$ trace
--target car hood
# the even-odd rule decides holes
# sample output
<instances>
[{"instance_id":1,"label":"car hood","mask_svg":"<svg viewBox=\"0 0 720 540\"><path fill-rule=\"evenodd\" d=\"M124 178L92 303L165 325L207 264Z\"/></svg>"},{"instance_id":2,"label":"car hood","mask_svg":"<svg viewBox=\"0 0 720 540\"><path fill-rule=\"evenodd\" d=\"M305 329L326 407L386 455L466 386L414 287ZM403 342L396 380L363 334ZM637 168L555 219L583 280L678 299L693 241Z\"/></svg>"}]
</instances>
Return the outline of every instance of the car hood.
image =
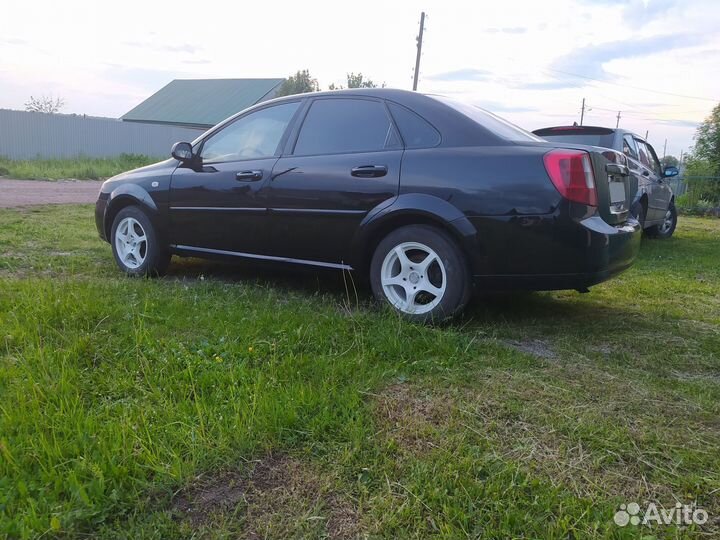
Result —
<instances>
[{"instance_id":1,"label":"car hood","mask_svg":"<svg viewBox=\"0 0 720 540\"><path fill-rule=\"evenodd\" d=\"M107 191L106 186L111 186L120 182L131 182L135 180L142 180L149 176L155 176L163 172L167 172L170 173L177 167L178 163L173 157L169 159L121 173L110 178L103 183L103 191Z\"/></svg>"}]
</instances>

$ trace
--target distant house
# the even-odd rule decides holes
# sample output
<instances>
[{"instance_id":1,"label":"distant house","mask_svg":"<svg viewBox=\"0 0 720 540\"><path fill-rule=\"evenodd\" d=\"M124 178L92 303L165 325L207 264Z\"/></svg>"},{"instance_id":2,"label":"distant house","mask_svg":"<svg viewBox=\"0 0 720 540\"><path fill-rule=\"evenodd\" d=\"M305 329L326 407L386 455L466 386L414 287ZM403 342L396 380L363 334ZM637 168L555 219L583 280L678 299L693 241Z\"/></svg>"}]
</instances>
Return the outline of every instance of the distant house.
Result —
<instances>
[{"instance_id":1,"label":"distant house","mask_svg":"<svg viewBox=\"0 0 720 540\"><path fill-rule=\"evenodd\" d=\"M248 107L272 98L276 95L284 79L280 78L266 79L178 79L171 82L121 117L122 121L170 125L205 129Z\"/></svg>"}]
</instances>

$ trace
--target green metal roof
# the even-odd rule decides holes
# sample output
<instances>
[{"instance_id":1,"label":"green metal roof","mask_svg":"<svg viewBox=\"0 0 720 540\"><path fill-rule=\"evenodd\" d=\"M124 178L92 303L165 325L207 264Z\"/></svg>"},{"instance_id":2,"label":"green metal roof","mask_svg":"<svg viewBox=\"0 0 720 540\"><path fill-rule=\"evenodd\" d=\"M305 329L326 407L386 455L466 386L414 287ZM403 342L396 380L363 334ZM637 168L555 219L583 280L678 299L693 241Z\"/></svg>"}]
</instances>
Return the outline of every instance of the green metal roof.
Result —
<instances>
[{"instance_id":1,"label":"green metal roof","mask_svg":"<svg viewBox=\"0 0 720 540\"><path fill-rule=\"evenodd\" d=\"M271 79L202 79L174 80L121 117L122 120L210 127L238 112L259 102L273 97L283 80L281 77Z\"/></svg>"}]
</instances>

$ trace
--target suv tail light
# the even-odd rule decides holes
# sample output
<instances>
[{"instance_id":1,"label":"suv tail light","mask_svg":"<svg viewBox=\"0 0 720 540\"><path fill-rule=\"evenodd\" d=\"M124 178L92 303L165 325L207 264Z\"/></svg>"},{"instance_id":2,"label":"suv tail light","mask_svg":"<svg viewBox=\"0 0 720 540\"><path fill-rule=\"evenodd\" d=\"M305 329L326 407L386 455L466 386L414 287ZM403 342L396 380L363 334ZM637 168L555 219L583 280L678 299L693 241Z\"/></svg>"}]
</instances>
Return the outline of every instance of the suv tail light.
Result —
<instances>
[{"instance_id":1,"label":"suv tail light","mask_svg":"<svg viewBox=\"0 0 720 540\"><path fill-rule=\"evenodd\" d=\"M544 155L544 164L550 178L557 189L563 197L571 201L582 203L591 206L597 206L597 195L593 170L589 154L585 151L566 149L558 149L551 151Z\"/></svg>"}]
</instances>

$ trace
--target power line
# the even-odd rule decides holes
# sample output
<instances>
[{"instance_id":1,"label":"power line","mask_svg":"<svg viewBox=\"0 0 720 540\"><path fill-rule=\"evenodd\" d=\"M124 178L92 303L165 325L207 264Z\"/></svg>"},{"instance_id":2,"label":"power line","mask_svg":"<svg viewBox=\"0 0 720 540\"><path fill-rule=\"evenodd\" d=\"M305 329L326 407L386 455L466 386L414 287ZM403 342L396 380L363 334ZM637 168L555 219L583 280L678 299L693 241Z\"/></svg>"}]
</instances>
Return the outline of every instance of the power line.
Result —
<instances>
[{"instance_id":1,"label":"power line","mask_svg":"<svg viewBox=\"0 0 720 540\"><path fill-rule=\"evenodd\" d=\"M629 116L637 118L638 120L666 122L679 121L694 123L700 123L700 121L693 121L674 118L658 116L653 116L654 113L647 111L642 111L638 110L634 111L630 111L622 110L622 116ZM591 104L586 106L586 110L595 110L615 113L618 109L605 108Z\"/></svg>"},{"instance_id":2,"label":"power line","mask_svg":"<svg viewBox=\"0 0 720 540\"><path fill-rule=\"evenodd\" d=\"M650 89L607 81L572 73L550 68L545 69L570 76L577 77L602 83L627 88L670 96L714 102L718 102L718 99L687 95Z\"/></svg>"}]
</instances>

